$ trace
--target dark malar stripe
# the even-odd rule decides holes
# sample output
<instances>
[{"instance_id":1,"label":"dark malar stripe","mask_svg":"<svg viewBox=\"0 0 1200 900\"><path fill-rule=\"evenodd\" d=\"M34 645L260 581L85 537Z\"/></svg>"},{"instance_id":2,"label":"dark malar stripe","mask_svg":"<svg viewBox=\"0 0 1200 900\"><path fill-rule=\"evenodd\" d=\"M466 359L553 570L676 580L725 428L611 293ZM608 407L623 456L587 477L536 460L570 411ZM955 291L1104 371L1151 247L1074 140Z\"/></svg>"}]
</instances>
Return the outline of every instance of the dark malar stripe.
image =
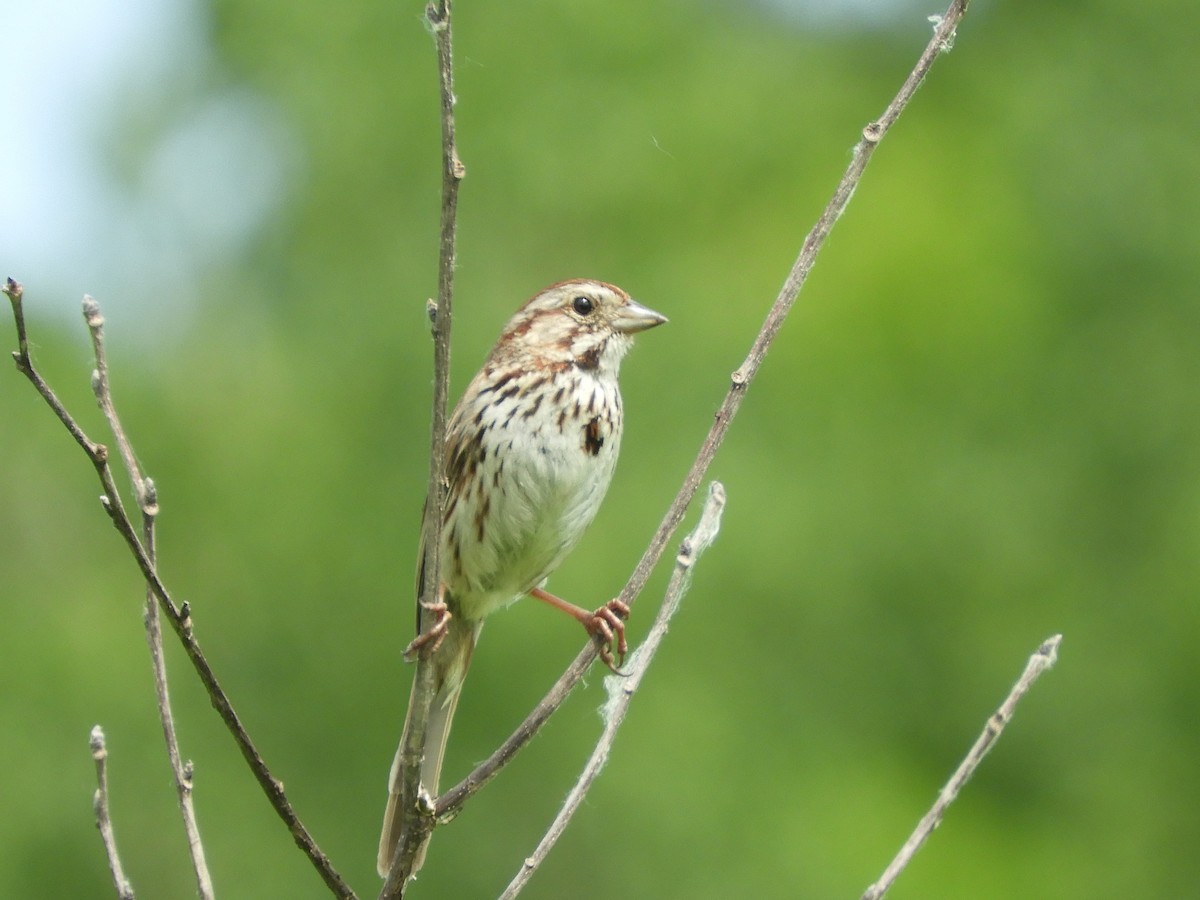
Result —
<instances>
[{"instance_id":1,"label":"dark malar stripe","mask_svg":"<svg viewBox=\"0 0 1200 900\"><path fill-rule=\"evenodd\" d=\"M577 356L574 361L575 366L579 369L591 371L598 368L601 352L604 345L598 345L586 351Z\"/></svg>"}]
</instances>

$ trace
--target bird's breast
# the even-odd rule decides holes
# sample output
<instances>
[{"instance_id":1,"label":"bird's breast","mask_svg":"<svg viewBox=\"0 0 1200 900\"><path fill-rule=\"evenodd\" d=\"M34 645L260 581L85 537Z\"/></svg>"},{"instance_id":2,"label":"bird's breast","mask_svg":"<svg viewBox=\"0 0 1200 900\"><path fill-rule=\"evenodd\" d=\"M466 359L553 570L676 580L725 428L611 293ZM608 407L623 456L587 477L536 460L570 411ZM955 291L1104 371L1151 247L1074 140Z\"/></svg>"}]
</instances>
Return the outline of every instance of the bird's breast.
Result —
<instances>
[{"instance_id":1,"label":"bird's breast","mask_svg":"<svg viewBox=\"0 0 1200 900\"><path fill-rule=\"evenodd\" d=\"M556 388L518 404L493 403L477 412L478 441L484 449L476 458L473 486L454 503L444 529L444 559L450 567L448 583L468 618L479 618L527 593L549 575L577 543L598 510L614 471L621 437L621 403L614 383L610 388L595 378L579 378L576 390L559 392Z\"/></svg>"}]
</instances>

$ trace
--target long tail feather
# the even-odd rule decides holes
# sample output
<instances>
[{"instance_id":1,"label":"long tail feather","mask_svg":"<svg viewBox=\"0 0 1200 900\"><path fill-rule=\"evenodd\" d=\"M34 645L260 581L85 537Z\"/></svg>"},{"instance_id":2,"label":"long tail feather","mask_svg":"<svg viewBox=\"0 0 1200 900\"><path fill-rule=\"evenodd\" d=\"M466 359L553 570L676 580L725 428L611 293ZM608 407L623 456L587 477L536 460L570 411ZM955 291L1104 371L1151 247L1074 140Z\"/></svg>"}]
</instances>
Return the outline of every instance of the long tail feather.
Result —
<instances>
[{"instance_id":1,"label":"long tail feather","mask_svg":"<svg viewBox=\"0 0 1200 900\"><path fill-rule=\"evenodd\" d=\"M425 754L421 767L421 785L431 795L437 797L440 772L455 711L482 623L468 623L453 617L446 636L433 658L435 669L435 693L426 728ZM389 796L384 816L377 862L377 871L382 878L387 876L400 836L400 818L402 752L410 725L408 717L389 775ZM419 848L414 862L413 873L420 869L423 863L428 842ZM409 708L411 716L412 698L410 694Z\"/></svg>"}]
</instances>

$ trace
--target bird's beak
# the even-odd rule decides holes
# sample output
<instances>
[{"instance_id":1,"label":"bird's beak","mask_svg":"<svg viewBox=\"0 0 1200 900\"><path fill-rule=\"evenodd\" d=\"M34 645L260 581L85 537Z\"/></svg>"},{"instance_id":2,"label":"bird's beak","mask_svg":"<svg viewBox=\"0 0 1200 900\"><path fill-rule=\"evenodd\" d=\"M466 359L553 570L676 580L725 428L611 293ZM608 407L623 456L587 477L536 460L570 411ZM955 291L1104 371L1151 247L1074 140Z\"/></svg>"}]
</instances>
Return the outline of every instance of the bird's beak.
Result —
<instances>
[{"instance_id":1,"label":"bird's beak","mask_svg":"<svg viewBox=\"0 0 1200 900\"><path fill-rule=\"evenodd\" d=\"M667 322L667 318L659 313L640 304L630 298L627 303L618 309L612 321L613 328L620 333L630 334L637 333Z\"/></svg>"}]
</instances>

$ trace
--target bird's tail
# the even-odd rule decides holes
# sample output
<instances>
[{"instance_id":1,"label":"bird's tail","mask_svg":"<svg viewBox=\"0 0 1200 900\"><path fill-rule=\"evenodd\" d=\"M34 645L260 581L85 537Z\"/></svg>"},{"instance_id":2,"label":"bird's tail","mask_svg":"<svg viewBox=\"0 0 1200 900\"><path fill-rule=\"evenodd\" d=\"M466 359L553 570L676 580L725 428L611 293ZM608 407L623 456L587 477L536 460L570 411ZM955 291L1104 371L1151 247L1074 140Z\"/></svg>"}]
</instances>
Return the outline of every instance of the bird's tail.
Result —
<instances>
[{"instance_id":1,"label":"bird's tail","mask_svg":"<svg viewBox=\"0 0 1200 900\"><path fill-rule=\"evenodd\" d=\"M427 720L425 751L420 774L421 786L432 796L437 797L439 776L452 722L474 647L483 622L466 622L455 616L449 620L447 632L441 645L433 655L435 694ZM377 871L382 878L387 876L400 836L401 818L398 813L402 789L402 753L409 729L413 703L410 694L409 709L400 743L389 774L389 795L384 817L377 861ZM423 865L427 842L418 849L412 870L414 874Z\"/></svg>"}]
</instances>

